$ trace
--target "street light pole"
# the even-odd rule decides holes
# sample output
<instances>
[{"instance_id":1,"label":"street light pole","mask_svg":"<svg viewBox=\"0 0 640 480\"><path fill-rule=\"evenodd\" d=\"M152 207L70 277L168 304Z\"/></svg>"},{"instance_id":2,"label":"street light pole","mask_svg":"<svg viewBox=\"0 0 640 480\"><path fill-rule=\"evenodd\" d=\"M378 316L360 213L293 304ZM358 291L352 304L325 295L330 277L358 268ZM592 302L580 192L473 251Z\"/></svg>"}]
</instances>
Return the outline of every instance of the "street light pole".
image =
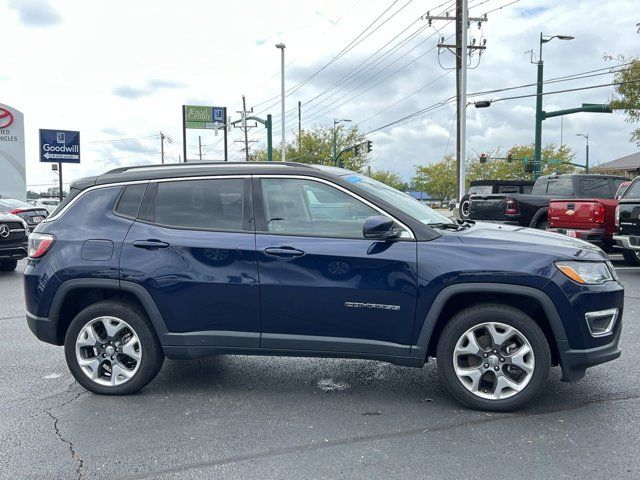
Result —
<instances>
[{"instance_id":1,"label":"street light pole","mask_svg":"<svg viewBox=\"0 0 640 480\"><path fill-rule=\"evenodd\" d=\"M281 50L281 161L285 162L285 153L286 149L285 138L285 49L286 47L284 43L278 43L275 47Z\"/></svg>"},{"instance_id":2,"label":"street light pole","mask_svg":"<svg viewBox=\"0 0 640 480\"><path fill-rule=\"evenodd\" d=\"M337 163L337 125L342 122L351 122L351 120L349 119L335 119L334 117L333 122L333 141L332 158L332 162L335 166Z\"/></svg>"},{"instance_id":3,"label":"street light pole","mask_svg":"<svg viewBox=\"0 0 640 480\"><path fill-rule=\"evenodd\" d=\"M534 164L534 178L538 179L542 170L542 163L541 154L542 148L541 144L542 136L542 121L544 120L542 107L543 85L543 67L542 50L543 44L548 42L555 38L562 40L574 40L572 36L561 35L545 36L541 31L539 43L539 54L537 64L537 79L536 102L535 125Z\"/></svg>"},{"instance_id":4,"label":"street light pole","mask_svg":"<svg viewBox=\"0 0 640 480\"><path fill-rule=\"evenodd\" d=\"M582 134L580 133L575 136L580 136L586 139L586 158L585 169L585 173L589 174L589 135L587 134Z\"/></svg>"}]
</instances>

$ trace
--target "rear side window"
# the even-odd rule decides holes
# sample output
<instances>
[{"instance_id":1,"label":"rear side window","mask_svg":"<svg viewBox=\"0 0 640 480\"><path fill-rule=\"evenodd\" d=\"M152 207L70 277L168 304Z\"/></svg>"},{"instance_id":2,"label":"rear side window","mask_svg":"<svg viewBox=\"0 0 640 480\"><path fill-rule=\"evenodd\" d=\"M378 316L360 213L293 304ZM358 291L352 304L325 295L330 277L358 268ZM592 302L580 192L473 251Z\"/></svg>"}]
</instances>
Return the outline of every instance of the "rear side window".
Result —
<instances>
[{"instance_id":1,"label":"rear side window","mask_svg":"<svg viewBox=\"0 0 640 480\"><path fill-rule=\"evenodd\" d=\"M547 195L573 195L573 183L571 177L558 177L560 178L548 179Z\"/></svg>"},{"instance_id":2,"label":"rear side window","mask_svg":"<svg viewBox=\"0 0 640 480\"><path fill-rule=\"evenodd\" d=\"M624 199L636 199L640 198L640 181L634 181L628 188L626 192L623 196Z\"/></svg>"},{"instance_id":3,"label":"rear side window","mask_svg":"<svg viewBox=\"0 0 640 480\"><path fill-rule=\"evenodd\" d=\"M119 199L115 209L115 213L121 216L135 219L137 217L141 201L145 192L147 184L138 184L134 185L129 185L125 187Z\"/></svg>"},{"instance_id":4,"label":"rear side window","mask_svg":"<svg viewBox=\"0 0 640 480\"><path fill-rule=\"evenodd\" d=\"M613 194L610 182L608 178L581 178L582 188L582 194L584 197L605 198L613 198Z\"/></svg>"},{"instance_id":5,"label":"rear side window","mask_svg":"<svg viewBox=\"0 0 640 480\"><path fill-rule=\"evenodd\" d=\"M547 192L547 187L548 183L549 183L547 179L543 179L535 182L531 192L534 195L545 195Z\"/></svg>"},{"instance_id":6,"label":"rear side window","mask_svg":"<svg viewBox=\"0 0 640 480\"><path fill-rule=\"evenodd\" d=\"M185 228L221 230L242 230L244 223L244 179L207 179L205 180L190 180L166 182L159 182L157 186L155 209L155 223L168 226Z\"/></svg>"}]
</instances>

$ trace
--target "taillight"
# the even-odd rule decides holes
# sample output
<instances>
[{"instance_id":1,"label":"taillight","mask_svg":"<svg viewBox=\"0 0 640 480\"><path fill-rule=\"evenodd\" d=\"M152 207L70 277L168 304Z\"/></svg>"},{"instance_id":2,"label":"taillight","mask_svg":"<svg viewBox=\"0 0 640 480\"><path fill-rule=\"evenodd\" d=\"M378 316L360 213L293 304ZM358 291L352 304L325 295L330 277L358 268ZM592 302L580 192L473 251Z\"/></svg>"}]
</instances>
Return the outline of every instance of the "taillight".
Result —
<instances>
[{"instance_id":1,"label":"taillight","mask_svg":"<svg viewBox=\"0 0 640 480\"><path fill-rule=\"evenodd\" d=\"M507 198L506 201L505 214L518 214L518 205L515 199L511 198Z\"/></svg>"},{"instance_id":2,"label":"taillight","mask_svg":"<svg viewBox=\"0 0 640 480\"><path fill-rule=\"evenodd\" d=\"M601 224L605 222L606 213L606 209L604 204L598 203L595 205L594 216L594 221L595 223L599 223Z\"/></svg>"},{"instance_id":3,"label":"taillight","mask_svg":"<svg viewBox=\"0 0 640 480\"><path fill-rule=\"evenodd\" d=\"M615 222L615 226L618 227L620 226L620 218L619 220L620 210L619 205L617 205L615 211L615 216L614 220Z\"/></svg>"},{"instance_id":4,"label":"taillight","mask_svg":"<svg viewBox=\"0 0 640 480\"><path fill-rule=\"evenodd\" d=\"M21 213L25 211L24 209L15 209L10 212L10 213L16 215L14 214L18 214Z\"/></svg>"},{"instance_id":5,"label":"taillight","mask_svg":"<svg viewBox=\"0 0 640 480\"><path fill-rule=\"evenodd\" d=\"M54 235L47 234L33 233L29 235L28 244L28 254L29 258L35 259L40 258L46 254L54 243L55 239Z\"/></svg>"}]
</instances>

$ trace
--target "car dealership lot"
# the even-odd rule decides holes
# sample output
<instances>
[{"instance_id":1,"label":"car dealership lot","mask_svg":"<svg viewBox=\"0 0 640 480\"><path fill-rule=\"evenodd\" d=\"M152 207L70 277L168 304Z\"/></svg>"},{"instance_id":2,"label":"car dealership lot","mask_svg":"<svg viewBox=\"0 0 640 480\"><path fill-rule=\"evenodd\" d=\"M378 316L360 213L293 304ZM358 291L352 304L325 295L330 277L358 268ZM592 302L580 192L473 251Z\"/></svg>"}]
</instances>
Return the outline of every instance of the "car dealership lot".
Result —
<instances>
[{"instance_id":1,"label":"car dealership lot","mask_svg":"<svg viewBox=\"0 0 640 480\"><path fill-rule=\"evenodd\" d=\"M636 321L640 307L640 268L626 267L619 256L612 257L626 289L621 359L592 369L582 381L573 384L561 383L556 368L541 396L528 409L510 415L469 411L455 402L440 385L433 360L423 369L403 368L372 361L229 356L188 361L166 361L159 376L138 394L124 398L90 395L74 382L64 362L62 348L39 342L27 328L24 318L21 275L25 262L21 260L17 272L0 275L0 379L0 437L3 447L0 457L0 478L426 478L465 478L518 472L522 477L639 478L640 460L636 454L640 445L640 372L637 368L640 334Z\"/></svg>"}]
</instances>

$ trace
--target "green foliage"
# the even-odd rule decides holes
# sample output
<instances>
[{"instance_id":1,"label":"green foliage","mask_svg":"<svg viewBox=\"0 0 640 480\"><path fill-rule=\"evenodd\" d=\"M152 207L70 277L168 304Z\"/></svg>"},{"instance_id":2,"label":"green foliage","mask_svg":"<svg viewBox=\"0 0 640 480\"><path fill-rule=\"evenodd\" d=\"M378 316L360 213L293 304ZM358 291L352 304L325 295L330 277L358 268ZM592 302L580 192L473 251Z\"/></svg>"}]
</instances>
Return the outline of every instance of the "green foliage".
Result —
<instances>
[{"instance_id":1,"label":"green foliage","mask_svg":"<svg viewBox=\"0 0 640 480\"><path fill-rule=\"evenodd\" d=\"M409 187L407 183L403 181L399 174L395 172L386 170L380 170L372 173L370 177L391 187L401 191L406 191Z\"/></svg>"},{"instance_id":2,"label":"green foliage","mask_svg":"<svg viewBox=\"0 0 640 480\"><path fill-rule=\"evenodd\" d=\"M467 158L467 188L471 180L533 180L533 173L525 173L523 158L533 159L534 151L534 144L528 145L516 145L504 153L500 148L486 154L489 159L486 163L480 163L479 157ZM416 172L411 182L412 188L419 191L426 191L433 197L439 199L456 198L456 164L455 159L452 155L448 155L438 162L416 168ZM549 163L550 160L558 160L562 162L573 162L575 155L569 146L564 145L559 147L553 144L543 147L542 154L543 165L542 174L547 175L553 173L571 173L582 170L570 165L566 165L555 163ZM499 158L506 158L509 152L513 158L511 163Z\"/></svg>"},{"instance_id":3,"label":"green foliage","mask_svg":"<svg viewBox=\"0 0 640 480\"><path fill-rule=\"evenodd\" d=\"M316 127L302 131L299 149L297 135L294 141L288 142L286 148L286 160L312 164L333 165L333 128ZM336 129L336 144L338 153L343 149L361 143L366 140L363 134L355 127L346 128L342 125L338 125ZM340 166L360 173L369 161L363 147L357 156L352 152L344 153L340 158ZM251 161L267 161L267 153L265 148L252 153L250 157ZM273 152L273 161L280 161L281 155L280 147L274 139Z\"/></svg>"},{"instance_id":4,"label":"green foliage","mask_svg":"<svg viewBox=\"0 0 640 480\"><path fill-rule=\"evenodd\" d=\"M640 124L640 58L634 57L628 59L621 55L615 58L606 55L604 59L615 60L625 63L631 62L630 64L616 73L613 81L619 84L615 86L616 95L611 98L611 108L623 110L627 116L626 121L631 124ZM630 141L640 148L640 128L636 128L630 135Z\"/></svg>"},{"instance_id":5,"label":"green foliage","mask_svg":"<svg viewBox=\"0 0 640 480\"><path fill-rule=\"evenodd\" d=\"M416 173L412 180L413 187L418 191L426 191L433 198L443 199L454 198L456 195L456 165L455 158L451 155L446 155L442 160L425 166L420 166L416 167Z\"/></svg>"},{"instance_id":6,"label":"green foliage","mask_svg":"<svg viewBox=\"0 0 640 480\"><path fill-rule=\"evenodd\" d=\"M37 192L31 190L27 190L27 198L30 199L37 199L41 198L41 194Z\"/></svg>"}]
</instances>

